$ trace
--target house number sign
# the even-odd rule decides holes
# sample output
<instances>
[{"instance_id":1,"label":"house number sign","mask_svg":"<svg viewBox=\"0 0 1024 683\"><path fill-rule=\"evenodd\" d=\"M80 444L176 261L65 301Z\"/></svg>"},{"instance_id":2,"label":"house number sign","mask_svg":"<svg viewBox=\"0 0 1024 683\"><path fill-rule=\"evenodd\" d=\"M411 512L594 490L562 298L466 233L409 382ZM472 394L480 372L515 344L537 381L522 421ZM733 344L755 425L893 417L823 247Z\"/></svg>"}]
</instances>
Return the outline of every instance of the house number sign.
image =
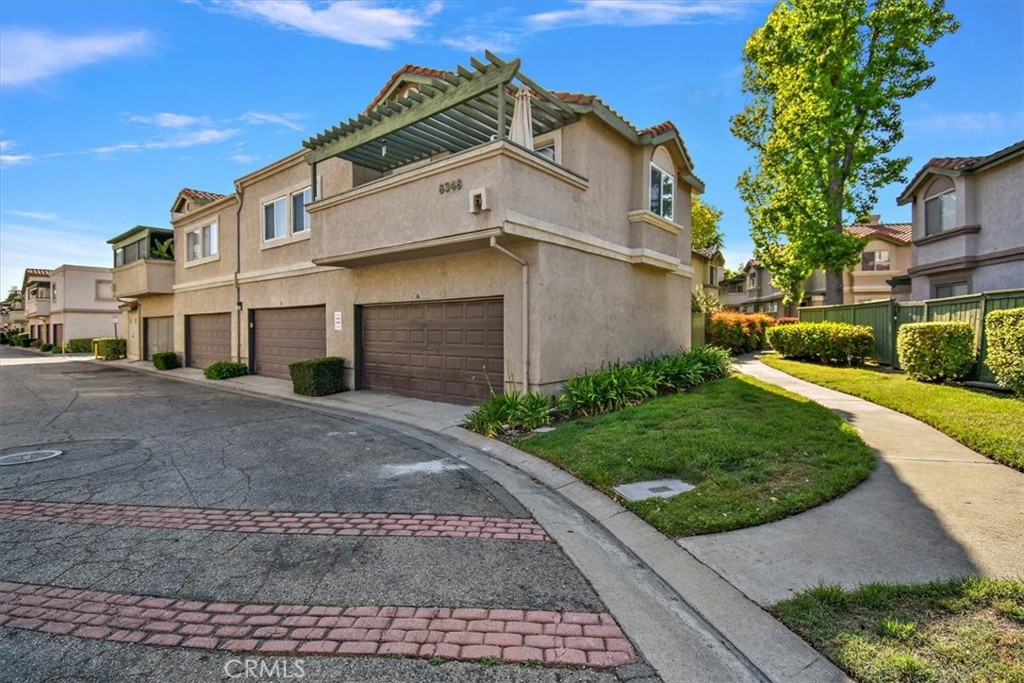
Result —
<instances>
[{"instance_id":1,"label":"house number sign","mask_svg":"<svg viewBox=\"0 0 1024 683\"><path fill-rule=\"evenodd\" d=\"M462 189L463 184L461 178L451 181L447 181L439 184L439 194L443 194L456 191Z\"/></svg>"}]
</instances>

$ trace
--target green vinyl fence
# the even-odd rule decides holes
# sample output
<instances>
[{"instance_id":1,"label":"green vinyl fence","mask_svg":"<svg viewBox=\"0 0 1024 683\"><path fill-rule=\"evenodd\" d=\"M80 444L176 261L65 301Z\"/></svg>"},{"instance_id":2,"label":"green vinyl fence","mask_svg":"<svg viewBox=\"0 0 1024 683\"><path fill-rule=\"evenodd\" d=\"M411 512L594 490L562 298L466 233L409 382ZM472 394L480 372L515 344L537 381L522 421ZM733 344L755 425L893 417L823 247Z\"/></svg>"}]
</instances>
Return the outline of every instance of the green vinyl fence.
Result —
<instances>
[{"instance_id":1,"label":"green vinyl fence","mask_svg":"<svg viewBox=\"0 0 1024 683\"><path fill-rule=\"evenodd\" d=\"M707 344L707 326L711 315L694 311L691 315L691 348Z\"/></svg>"},{"instance_id":2,"label":"green vinyl fence","mask_svg":"<svg viewBox=\"0 0 1024 683\"><path fill-rule=\"evenodd\" d=\"M876 343L876 359L880 362L898 367L896 341L899 327L905 323L960 321L970 324L975 331L976 347L979 351L978 362L972 376L983 381L994 382L994 377L985 363L987 352L987 341L984 330L984 318L990 311L1012 308L1024 307L1024 289L991 292L917 302L897 302L890 300L855 304L799 308L799 317L802 322L814 322L829 321L866 325L872 328Z\"/></svg>"}]
</instances>

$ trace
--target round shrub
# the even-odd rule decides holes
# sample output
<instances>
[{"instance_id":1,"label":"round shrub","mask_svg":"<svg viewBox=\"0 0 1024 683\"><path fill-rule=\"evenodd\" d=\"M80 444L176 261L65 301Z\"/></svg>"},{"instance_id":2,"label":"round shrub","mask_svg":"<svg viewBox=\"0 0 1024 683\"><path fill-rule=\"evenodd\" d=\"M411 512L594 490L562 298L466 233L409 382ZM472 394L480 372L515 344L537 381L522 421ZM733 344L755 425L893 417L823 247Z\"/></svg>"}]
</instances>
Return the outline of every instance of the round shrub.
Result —
<instances>
[{"instance_id":1,"label":"round shrub","mask_svg":"<svg viewBox=\"0 0 1024 683\"><path fill-rule=\"evenodd\" d=\"M966 376L971 370L975 362L974 331L967 322L925 322L905 324L899 328L897 339L897 349L900 366L912 378L923 381L955 380Z\"/></svg>"},{"instance_id":2,"label":"round shrub","mask_svg":"<svg viewBox=\"0 0 1024 683\"><path fill-rule=\"evenodd\" d=\"M52 344L47 343L43 343L39 346L39 350L42 352L49 352L52 350L53 346Z\"/></svg>"},{"instance_id":3,"label":"round shrub","mask_svg":"<svg viewBox=\"0 0 1024 683\"><path fill-rule=\"evenodd\" d=\"M875 344L872 328L837 322L817 322L815 323L796 323L774 326L768 330L767 337L771 347L784 357L835 364L856 365L874 354Z\"/></svg>"},{"instance_id":4,"label":"round shrub","mask_svg":"<svg viewBox=\"0 0 1024 683\"><path fill-rule=\"evenodd\" d=\"M991 311L985 318L985 332L987 339L987 350L986 363L1000 384L1011 389L1019 396L1024 397L1024 307L1012 309Z\"/></svg>"},{"instance_id":5,"label":"round shrub","mask_svg":"<svg viewBox=\"0 0 1024 683\"><path fill-rule=\"evenodd\" d=\"M179 359L176 353L172 351L159 352L154 353L151 358L155 368L162 371L181 367Z\"/></svg>"},{"instance_id":6,"label":"round shrub","mask_svg":"<svg viewBox=\"0 0 1024 683\"><path fill-rule=\"evenodd\" d=\"M776 322L771 316L759 313L749 314L726 311L719 311L712 314L707 330L708 344L727 349L734 354L740 354L763 349L765 345L765 330Z\"/></svg>"}]
</instances>

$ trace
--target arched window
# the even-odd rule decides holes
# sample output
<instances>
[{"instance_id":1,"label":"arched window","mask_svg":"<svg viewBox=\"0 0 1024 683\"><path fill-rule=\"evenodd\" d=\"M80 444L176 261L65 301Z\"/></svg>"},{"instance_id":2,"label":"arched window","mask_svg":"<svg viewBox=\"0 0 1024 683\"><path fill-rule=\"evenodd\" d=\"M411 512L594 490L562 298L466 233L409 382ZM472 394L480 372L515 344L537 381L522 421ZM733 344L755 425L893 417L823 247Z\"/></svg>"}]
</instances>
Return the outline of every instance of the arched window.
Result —
<instances>
[{"instance_id":1,"label":"arched window","mask_svg":"<svg viewBox=\"0 0 1024 683\"><path fill-rule=\"evenodd\" d=\"M956 194L953 182L949 177L940 176L930 184L925 195L925 236L933 235L952 228L956 225Z\"/></svg>"},{"instance_id":2,"label":"arched window","mask_svg":"<svg viewBox=\"0 0 1024 683\"><path fill-rule=\"evenodd\" d=\"M675 172L674 165L670 156L664 148L659 148L655 151L650 168L650 211L669 220L674 220L674 204L675 194L674 190Z\"/></svg>"}]
</instances>

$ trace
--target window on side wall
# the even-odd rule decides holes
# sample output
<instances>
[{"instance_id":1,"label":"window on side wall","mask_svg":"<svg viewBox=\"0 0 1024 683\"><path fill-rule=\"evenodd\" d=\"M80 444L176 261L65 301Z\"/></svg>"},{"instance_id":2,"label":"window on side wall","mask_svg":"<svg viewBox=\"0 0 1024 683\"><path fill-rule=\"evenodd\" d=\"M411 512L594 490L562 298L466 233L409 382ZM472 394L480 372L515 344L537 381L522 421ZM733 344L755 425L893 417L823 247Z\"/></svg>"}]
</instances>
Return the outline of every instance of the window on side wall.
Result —
<instances>
[{"instance_id":1,"label":"window on side wall","mask_svg":"<svg viewBox=\"0 0 1024 683\"><path fill-rule=\"evenodd\" d=\"M650 196L650 211L669 220L674 220L674 176L655 165L651 163Z\"/></svg>"},{"instance_id":2,"label":"window on side wall","mask_svg":"<svg viewBox=\"0 0 1024 683\"><path fill-rule=\"evenodd\" d=\"M885 249L881 250L872 250L862 252L862 258L861 269L864 271L886 271L890 270L890 264L889 251Z\"/></svg>"},{"instance_id":3,"label":"window on side wall","mask_svg":"<svg viewBox=\"0 0 1024 683\"><path fill-rule=\"evenodd\" d=\"M960 282L948 283L934 286L934 298L942 298L966 295L969 294L969 284L965 281Z\"/></svg>"},{"instance_id":4,"label":"window on side wall","mask_svg":"<svg viewBox=\"0 0 1024 683\"><path fill-rule=\"evenodd\" d=\"M186 233L186 258L189 262L196 261L216 255L218 252L218 224L214 222Z\"/></svg>"},{"instance_id":5,"label":"window on side wall","mask_svg":"<svg viewBox=\"0 0 1024 683\"><path fill-rule=\"evenodd\" d=\"M288 225L287 216L288 206L285 196L263 204L263 216L264 240L267 241L283 237L287 234Z\"/></svg>"},{"instance_id":6,"label":"window on side wall","mask_svg":"<svg viewBox=\"0 0 1024 683\"><path fill-rule=\"evenodd\" d=\"M534 150L536 154L537 154L553 162L556 160L555 149L554 143L548 143Z\"/></svg>"},{"instance_id":7,"label":"window on side wall","mask_svg":"<svg viewBox=\"0 0 1024 683\"><path fill-rule=\"evenodd\" d=\"M307 187L304 190L291 194L292 214L292 233L298 233L303 232L309 229L310 225L310 217L304 206L312 201L312 195L311 188Z\"/></svg>"},{"instance_id":8,"label":"window on side wall","mask_svg":"<svg viewBox=\"0 0 1024 683\"><path fill-rule=\"evenodd\" d=\"M956 221L956 194L952 179L945 177L939 177L929 186L925 202L925 232L926 236L937 234L955 227Z\"/></svg>"}]
</instances>

